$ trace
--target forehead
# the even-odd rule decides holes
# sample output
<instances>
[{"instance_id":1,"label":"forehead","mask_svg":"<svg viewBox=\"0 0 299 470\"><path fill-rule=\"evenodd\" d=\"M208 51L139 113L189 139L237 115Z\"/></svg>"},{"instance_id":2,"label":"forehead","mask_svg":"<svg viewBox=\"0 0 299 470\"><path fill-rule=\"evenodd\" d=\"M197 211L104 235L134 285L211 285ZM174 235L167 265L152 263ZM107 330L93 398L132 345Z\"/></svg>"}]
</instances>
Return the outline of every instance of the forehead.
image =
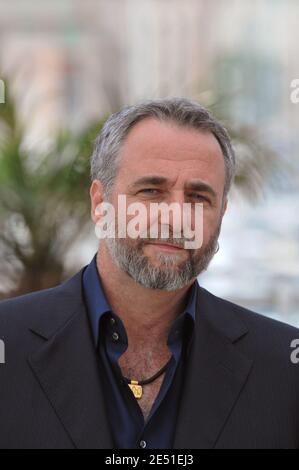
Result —
<instances>
[{"instance_id":1,"label":"forehead","mask_svg":"<svg viewBox=\"0 0 299 470\"><path fill-rule=\"evenodd\" d=\"M210 132L180 126L174 123L166 122L161 122L153 118L149 118L137 123L130 131L122 147L119 177L123 177L130 181L147 174L157 174L175 180L200 179L215 186L224 185L225 175L225 168L224 159L221 148L215 136Z\"/></svg>"}]
</instances>

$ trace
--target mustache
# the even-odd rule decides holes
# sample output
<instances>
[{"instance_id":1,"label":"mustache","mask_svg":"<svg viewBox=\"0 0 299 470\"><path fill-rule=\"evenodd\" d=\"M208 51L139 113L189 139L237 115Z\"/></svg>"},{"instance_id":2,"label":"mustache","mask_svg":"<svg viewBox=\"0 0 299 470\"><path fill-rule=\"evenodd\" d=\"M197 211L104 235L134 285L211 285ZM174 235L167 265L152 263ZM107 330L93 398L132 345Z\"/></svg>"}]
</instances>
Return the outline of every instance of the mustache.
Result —
<instances>
[{"instance_id":1,"label":"mustache","mask_svg":"<svg viewBox=\"0 0 299 470\"><path fill-rule=\"evenodd\" d=\"M169 244L179 248L184 248L186 243L190 241L190 239L182 238L158 238L152 239L154 238L150 238L146 239L140 239L142 245L145 245L149 243L164 244Z\"/></svg>"}]
</instances>

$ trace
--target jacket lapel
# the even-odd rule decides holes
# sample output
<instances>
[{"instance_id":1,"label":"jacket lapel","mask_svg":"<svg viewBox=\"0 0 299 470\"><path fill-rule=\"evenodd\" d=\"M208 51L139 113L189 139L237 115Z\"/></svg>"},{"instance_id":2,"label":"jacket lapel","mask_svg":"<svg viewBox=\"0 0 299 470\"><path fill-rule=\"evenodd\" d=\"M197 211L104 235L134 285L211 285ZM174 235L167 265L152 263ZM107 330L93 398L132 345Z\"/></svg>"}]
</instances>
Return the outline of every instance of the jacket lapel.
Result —
<instances>
[{"instance_id":1,"label":"jacket lapel","mask_svg":"<svg viewBox=\"0 0 299 470\"><path fill-rule=\"evenodd\" d=\"M247 334L247 328L232 311L232 305L218 299L203 289L198 289L198 302L195 332L187 361L186 376L175 437L174 449L213 449L225 427L226 422L236 403L249 375L253 362L238 352L236 345L238 340Z\"/></svg>"},{"instance_id":2,"label":"jacket lapel","mask_svg":"<svg viewBox=\"0 0 299 470\"><path fill-rule=\"evenodd\" d=\"M92 340L86 312L82 299L82 290L81 286L82 272L60 288L60 301L56 300L56 305L49 305L49 314L40 316L47 319L30 329L43 340L40 349L30 356L29 363L41 387L73 443L76 448L83 449L108 449L113 447L104 405L104 399L101 386L97 361L97 356ZM76 310L72 312L72 304L76 304ZM57 325L59 319L60 326Z\"/></svg>"}]
</instances>

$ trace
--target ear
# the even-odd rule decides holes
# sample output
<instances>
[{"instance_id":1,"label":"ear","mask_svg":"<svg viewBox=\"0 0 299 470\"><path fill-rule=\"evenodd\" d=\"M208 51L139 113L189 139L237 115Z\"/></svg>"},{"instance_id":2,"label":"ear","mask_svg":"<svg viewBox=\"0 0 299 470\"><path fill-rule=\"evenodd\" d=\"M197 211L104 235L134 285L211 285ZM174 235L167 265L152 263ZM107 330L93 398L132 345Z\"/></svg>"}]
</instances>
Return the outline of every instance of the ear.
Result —
<instances>
[{"instance_id":1,"label":"ear","mask_svg":"<svg viewBox=\"0 0 299 470\"><path fill-rule=\"evenodd\" d=\"M95 225L100 220L100 216L97 212L97 208L104 200L104 193L102 183L98 180L94 180L90 188L91 208L91 218Z\"/></svg>"}]
</instances>

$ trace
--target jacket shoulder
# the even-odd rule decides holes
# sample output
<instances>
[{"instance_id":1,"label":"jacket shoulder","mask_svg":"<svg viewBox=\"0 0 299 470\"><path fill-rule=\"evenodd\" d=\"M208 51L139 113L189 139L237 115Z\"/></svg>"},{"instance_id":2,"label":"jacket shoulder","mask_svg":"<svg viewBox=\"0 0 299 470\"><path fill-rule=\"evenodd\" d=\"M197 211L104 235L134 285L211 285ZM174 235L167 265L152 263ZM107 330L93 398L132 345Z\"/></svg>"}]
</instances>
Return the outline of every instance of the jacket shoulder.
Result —
<instances>
[{"instance_id":1,"label":"jacket shoulder","mask_svg":"<svg viewBox=\"0 0 299 470\"><path fill-rule=\"evenodd\" d=\"M82 270L78 274L59 286L52 288L1 301L0 304L0 337L11 331L17 333L18 329L22 329L25 327L29 327L37 321L41 321L49 316L53 319L60 316L65 311L71 312L82 298Z\"/></svg>"},{"instance_id":2,"label":"jacket shoulder","mask_svg":"<svg viewBox=\"0 0 299 470\"><path fill-rule=\"evenodd\" d=\"M256 329L261 332L270 331L274 334L285 336L292 336L295 334L299 339L299 329L287 323L280 321L274 319L241 306L228 301L224 301L228 304L233 308L236 314L246 322L251 329Z\"/></svg>"},{"instance_id":3,"label":"jacket shoulder","mask_svg":"<svg viewBox=\"0 0 299 470\"><path fill-rule=\"evenodd\" d=\"M213 317L212 321L214 325L220 326L221 330L228 334L235 329L245 332L239 339L238 344L238 348L244 352L250 354L252 358L256 358L283 363L288 368L291 364L291 355L296 346L295 342L299 342L299 329L288 324L270 318L227 300L218 297L203 289L202 289L209 305L211 305L209 312Z\"/></svg>"}]
</instances>

